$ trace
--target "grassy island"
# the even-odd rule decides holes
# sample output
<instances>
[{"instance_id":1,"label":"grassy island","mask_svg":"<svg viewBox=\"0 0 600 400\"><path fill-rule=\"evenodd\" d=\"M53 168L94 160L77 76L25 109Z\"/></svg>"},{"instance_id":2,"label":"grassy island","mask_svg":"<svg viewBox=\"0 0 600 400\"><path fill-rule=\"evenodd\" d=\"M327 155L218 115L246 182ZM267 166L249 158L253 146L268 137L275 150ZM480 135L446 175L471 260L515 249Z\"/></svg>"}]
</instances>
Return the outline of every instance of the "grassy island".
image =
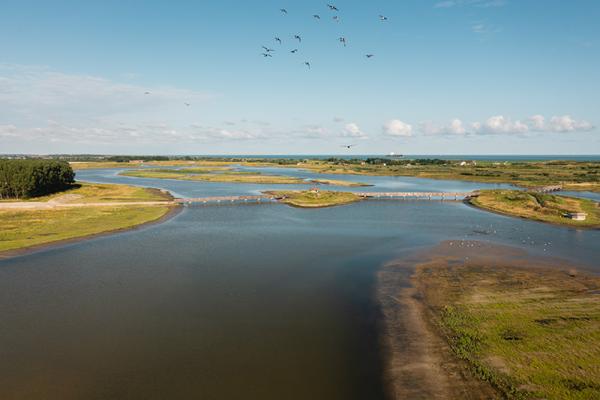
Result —
<instances>
[{"instance_id":1,"label":"grassy island","mask_svg":"<svg viewBox=\"0 0 600 400\"><path fill-rule=\"evenodd\" d=\"M215 168L192 168L188 169L150 169L125 171L120 174L126 176L142 178L165 179L171 179L191 181L238 183L265 184L303 184L307 182L299 178L276 175L265 175L253 172L242 172L225 169Z\"/></svg>"},{"instance_id":2,"label":"grassy island","mask_svg":"<svg viewBox=\"0 0 600 400\"><path fill-rule=\"evenodd\" d=\"M480 208L504 214L539 221L577 227L600 227L600 209L599 204L591 200L531 192L508 190L485 190L480 192L479 196L471 199L470 203ZM586 221L579 221L568 218L567 213L587 213Z\"/></svg>"},{"instance_id":3,"label":"grassy island","mask_svg":"<svg viewBox=\"0 0 600 400\"><path fill-rule=\"evenodd\" d=\"M374 158L364 160L360 159L350 160L337 159L319 160L309 160L297 163L294 168L304 168L316 172L330 174L345 174L391 176L409 176L434 179L471 181L489 183L505 183L528 188L552 185L562 185L565 190L600 192L600 162L552 161L537 162L531 161L513 161L509 162L487 161L458 161L435 159L423 159L419 160Z\"/></svg>"},{"instance_id":4,"label":"grassy island","mask_svg":"<svg viewBox=\"0 0 600 400\"><path fill-rule=\"evenodd\" d=\"M281 202L292 206L304 208L317 208L328 207L353 203L362 200L359 196L349 192L323 191L273 191L267 193L280 199Z\"/></svg>"},{"instance_id":5,"label":"grassy island","mask_svg":"<svg viewBox=\"0 0 600 400\"><path fill-rule=\"evenodd\" d=\"M342 180L324 179L313 179L309 182L311 183L318 184L335 186L344 187L360 187L373 186L363 183L355 182Z\"/></svg>"},{"instance_id":6,"label":"grassy island","mask_svg":"<svg viewBox=\"0 0 600 400\"><path fill-rule=\"evenodd\" d=\"M422 159L394 158L346 159L332 158L321 160L286 159L206 158L205 159L187 160L148 161L132 160L125 162L112 162L108 160L101 162L71 162L73 169L102 168L136 168L146 164L158 167L170 166L193 167L231 167L235 165L254 167L300 168L323 174L341 174L387 176L405 176L447 180L455 180L491 183L505 183L527 188L552 185L560 185L566 190L600 192L600 162L554 161L506 161Z\"/></svg>"},{"instance_id":7,"label":"grassy island","mask_svg":"<svg viewBox=\"0 0 600 400\"><path fill-rule=\"evenodd\" d=\"M165 216L173 208L170 204L171 196L158 190L119 185L95 184L82 183L73 185L71 189L48 196L28 199L24 201L0 202L0 253L12 250L22 249L65 240L69 240L102 233L126 229L157 220ZM19 209L10 206L25 204L27 208Z\"/></svg>"},{"instance_id":8,"label":"grassy island","mask_svg":"<svg viewBox=\"0 0 600 400\"><path fill-rule=\"evenodd\" d=\"M309 184L314 183L338 186L354 187L361 186L369 186L365 184L341 180L320 179L309 181L300 178L278 175L263 174L259 172L236 171L230 167L224 166L201 166L197 167L176 169L150 169L130 170L122 172L121 175L126 176L142 178L165 179L170 179L194 181L235 183L270 184Z\"/></svg>"},{"instance_id":9,"label":"grassy island","mask_svg":"<svg viewBox=\"0 0 600 400\"><path fill-rule=\"evenodd\" d=\"M516 399L600 399L600 278L580 275L555 269L541 268L466 266L441 266L423 265L417 268L414 281L422 295L434 323L444 335L453 353L468 364L476 376L490 383L504 394L503 398Z\"/></svg>"}]
</instances>

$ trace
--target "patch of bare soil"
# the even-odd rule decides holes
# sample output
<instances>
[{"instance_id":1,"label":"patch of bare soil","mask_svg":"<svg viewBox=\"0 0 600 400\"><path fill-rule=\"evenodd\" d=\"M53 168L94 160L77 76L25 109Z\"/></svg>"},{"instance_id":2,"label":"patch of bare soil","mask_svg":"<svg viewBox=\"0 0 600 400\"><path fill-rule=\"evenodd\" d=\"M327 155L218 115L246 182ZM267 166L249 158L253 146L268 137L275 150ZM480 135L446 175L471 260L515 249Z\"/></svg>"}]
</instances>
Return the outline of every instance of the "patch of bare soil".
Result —
<instances>
[{"instance_id":1,"label":"patch of bare soil","mask_svg":"<svg viewBox=\"0 0 600 400\"><path fill-rule=\"evenodd\" d=\"M489 384L474 377L465 363L454 356L447 342L433 321L433 311L422 295L427 288L413 278L417 267L453 266L457 265L474 266L486 265L490 267L551 268L565 269L565 264L562 260L549 258L533 257L521 249L482 242L460 240L443 242L437 246L432 247L386 265L379 271L377 296L383 313L382 343L386 356L386 364L385 380L392 399L493 399L502 398L501 394ZM506 369L502 359L487 360L500 370ZM569 273L573 276L577 274L577 268L572 268ZM429 293L434 297L428 300L435 302L435 293ZM489 300L483 297L478 300L484 302Z\"/></svg>"},{"instance_id":2,"label":"patch of bare soil","mask_svg":"<svg viewBox=\"0 0 600 400\"><path fill-rule=\"evenodd\" d=\"M48 201L48 203L57 204L61 204L68 203L72 201L80 199L84 197L82 195L74 194L67 194L59 196L58 196Z\"/></svg>"},{"instance_id":3,"label":"patch of bare soil","mask_svg":"<svg viewBox=\"0 0 600 400\"><path fill-rule=\"evenodd\" d=\"M403 263L396 263L385 266L380 272L378 278L379 283L378 298L382 308L384 323L382 343L386 352L387 369L385 379L391 398L396 399L495 399L500 397L491 386L472 377L464 364L454 359L446 342L436 331L428 319L426 306L410 280L415 268Z\"/></svg>"}]
</instances>

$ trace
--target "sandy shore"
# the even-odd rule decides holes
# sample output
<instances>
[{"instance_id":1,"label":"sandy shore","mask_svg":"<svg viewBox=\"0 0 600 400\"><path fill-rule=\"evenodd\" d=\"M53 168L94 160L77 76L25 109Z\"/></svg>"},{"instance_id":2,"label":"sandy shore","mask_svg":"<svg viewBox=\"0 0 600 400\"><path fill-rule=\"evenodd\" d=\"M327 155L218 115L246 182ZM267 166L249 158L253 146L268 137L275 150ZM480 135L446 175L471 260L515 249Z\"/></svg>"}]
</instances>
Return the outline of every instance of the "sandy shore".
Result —
<instances>
[{"instance_id":1,"label":"sandy shore","mask_svg":"<svg viewBox=\"0 0 600 400\"><path fill-rule=\"evenodd\" d=\"M385 380L392 399L489 399L502 398L500 394L490 385L473 377L466 364L454 357L447 343L433 323L430 310L416 284L413 273L418 266L479 265L530 268L567 268L561 260L544 259L530 256L525 251L515 248L474 241L459 241L443 242L437 246L417 252L405 258L388 263L379 271L377 297L382 310L383 321L381 342L386 355Z\"/></svg>"}]
</instances>

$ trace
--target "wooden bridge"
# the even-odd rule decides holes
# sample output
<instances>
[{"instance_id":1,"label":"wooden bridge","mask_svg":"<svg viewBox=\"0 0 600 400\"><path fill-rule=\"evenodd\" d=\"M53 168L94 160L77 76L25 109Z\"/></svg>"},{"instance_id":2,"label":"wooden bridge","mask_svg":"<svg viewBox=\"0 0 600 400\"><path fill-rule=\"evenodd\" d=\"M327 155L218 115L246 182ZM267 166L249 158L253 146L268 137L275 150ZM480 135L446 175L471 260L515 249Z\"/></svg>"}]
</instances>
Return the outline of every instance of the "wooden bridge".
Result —
<instances>
[{"instance_id":1,"label":"wooden bridge","mask_svg":"<svg viewBox=\"0 0 600 400\"><path fill-rule=\"evenodd\" d=\"M430 200L434 199L451 200L451 199L460 200L478 196L480 192L475 191L471 192L360 192L354 193L363 198L386 199L384 198L393 199L426 199Z\"/></svg>"},{"instance_id":2,"label":"wooden bridge","mask_svg":"<svg viewBox=\"0 0 600 400\"><path fill-rule=\"evenodd\" d=\"M478 196L478 191L472 192L352 192L363 199L426 199L431 200L435 199L448 200L456 200L456 201ZM274 201L282 199L273 195L263 194L261 195L229 196L219 196L195 198L180 198L174 199L174 203L188 205L193 204L224 203L228 203Z\"/></svg>"},{"instance_id":3,"label":"wooden bridge","mask_svg":"<svg viewBox=\"0 0 600 400\"><path fill-rule=\"evenodd\" d=\"M195 204L218 203L227 202L231 203L236 202L260 202L264 200L269 201L277 200L276 196L268 195L248 195L244 196L218 196L198 198L177 198L173 201L178 204Z\"/></svg>"}]
</instances>

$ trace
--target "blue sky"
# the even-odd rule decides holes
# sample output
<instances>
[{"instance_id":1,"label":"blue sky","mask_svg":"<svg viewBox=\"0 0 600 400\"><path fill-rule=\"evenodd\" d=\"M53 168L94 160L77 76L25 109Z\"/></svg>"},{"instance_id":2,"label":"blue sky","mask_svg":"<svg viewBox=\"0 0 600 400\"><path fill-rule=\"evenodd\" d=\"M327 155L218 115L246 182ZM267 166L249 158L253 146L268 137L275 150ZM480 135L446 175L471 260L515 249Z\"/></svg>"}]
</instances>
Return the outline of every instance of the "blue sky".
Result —
<instances>
[{"instance_id":1,"label":"blue sky","mask_svg":"<svg viewBox=\"0 0 600 400\"><path fill-rule=\"evenodd\" d=\"M358 144L352 151L358 154L402 153L409 154L596 154L600 152L600 23L600 1L470 0L334 1L340 12L329 11L326 1L305 0L217 1L20 1L3 1L0 28L0 153L72 153L271 154L344 154L343 144ZM262 57L262 44L275 50L271 59ZM346 37L348 46L344 48L337 38ZM295 34L302 35L302 44L292 39ZM382 13L389 21L379 21Z\"/></svg>"}]
</instances>

